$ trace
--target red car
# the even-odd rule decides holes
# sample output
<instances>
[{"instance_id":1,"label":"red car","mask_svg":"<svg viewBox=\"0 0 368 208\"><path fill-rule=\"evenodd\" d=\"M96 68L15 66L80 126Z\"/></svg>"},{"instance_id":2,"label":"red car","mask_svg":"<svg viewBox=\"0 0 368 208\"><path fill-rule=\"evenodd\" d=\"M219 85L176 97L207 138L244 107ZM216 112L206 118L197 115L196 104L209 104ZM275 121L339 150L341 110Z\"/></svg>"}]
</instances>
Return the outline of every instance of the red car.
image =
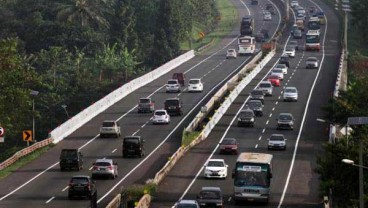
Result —
<instances>
[{"instance_id":1,"label":"red car","mask_svg":"<svg viewBox=\"0 0 368 208\"><path fill-rule=\"evenodd\" d=\"M279 77L275 75L269 75L267 79L269 81L270 81L273 86L278 87L280 86L280 82L281 82Z\"/></svg>"},{"instance_id":2,"label":"red car","mask_svg":"<svg viewBox=\"0 0 368 208\"><path fill-rule=\"evenodd\" d=\"M220 144L220 154L230 153L231 154L238 154L238 143L236 139L234 138L224 138L222 142Z\"/></svg>"}]
</instances>

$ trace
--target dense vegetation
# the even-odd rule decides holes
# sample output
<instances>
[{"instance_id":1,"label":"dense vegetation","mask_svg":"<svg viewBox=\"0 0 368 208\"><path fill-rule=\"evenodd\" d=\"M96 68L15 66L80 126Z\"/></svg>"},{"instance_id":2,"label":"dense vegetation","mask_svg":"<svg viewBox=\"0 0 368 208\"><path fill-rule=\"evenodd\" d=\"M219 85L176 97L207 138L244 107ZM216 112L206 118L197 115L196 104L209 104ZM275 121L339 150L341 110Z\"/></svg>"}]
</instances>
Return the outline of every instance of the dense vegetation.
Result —
<instances>
[{"instance_id":1,"label":"dense vegetation","mask_svg":"<svg viewBox=\"0 0 368 208\"><path fill-rule=\"evenodd\" d=\"M21 131L32 128L32 116L36 121L36 140L44 139L50 131L72 116L126 82L142 74L147 72L181 54L180 43L190 40L194 24L203 26L205 32L211 31L217 24L218 13L214 0L58 0L50 1L44 0L2 0L0 6L0 125L6 128L5 143L0 143L0 161L13 154L15 150L24 147L25 143L21 139ZM40 91L36 97L29 94L32 90ZM35 112L31 111L33 98L35 102ZM66 105L67 114L62 107L62 105Z\"/></svg>"}]
</instances>

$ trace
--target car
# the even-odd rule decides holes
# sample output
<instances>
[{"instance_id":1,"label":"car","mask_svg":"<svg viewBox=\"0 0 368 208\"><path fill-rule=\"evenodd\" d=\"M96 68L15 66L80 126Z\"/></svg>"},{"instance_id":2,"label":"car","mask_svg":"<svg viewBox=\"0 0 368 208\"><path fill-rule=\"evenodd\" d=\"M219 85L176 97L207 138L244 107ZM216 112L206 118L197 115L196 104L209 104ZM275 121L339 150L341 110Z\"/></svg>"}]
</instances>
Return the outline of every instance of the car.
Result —
<instances>
[{"instance_id":1,"label":"car","mask_svg":"<svg viewBox=\"0 0 368 208\"><path fill-rule=\"evenodd\" d=\"M261 118L263 115L263 105L264 107L263 103L259 100L249 100L246 105L252 110L253 110L253 111L256 116L260 116Z\"/></svg>"},{"instance_id":2,"label":"car","mask_svg":"<svg viewBox=\"0 0 368 208\"><path fill-rule=\"evenodd\" d=\"M137 156L140 158L142 158L145 154L145 150L144 146L145 140L140 137L142 136L125 136L123 140L122 149L122 157L125 158L129 156Z\"/></svg>"},{"instance_id":3,"label":"car","mask_svg":"<svg viewBox=\"0 0 368 208\"><path fill-rule=\"evenodd\" d=\"M281 81L283 80L284 76L283 70L281 69L274 69L272 70L270 75L274 75L278 76Z\"/></svg>"},{"instance_id":4,"label":"car","mask_svg":"<svg viewBox=\"0 0 368 208\"><path fill-rule=\"evenodd\" d=\"M295 50L298 50L299 49L299 45L297 41L293 40L289 41L288 45L295 48Z\"/></svg>"},{"instance_id":5,"label":"car","mask_svg":"<svg viewBox=\"0 0 368 208\"><path fill-rule=\"evenodd\" d=\"M294 124L294 120L295 120L292 114L290 113L280 113L277 119L277 129L286 129L293 130Z\"/></svg>"},{"instance_id":6,"label":"car","mask_svg":"<svg viewBox=\"0 0 368 208\"><path fill-rule=\"evenodd\" d=\"M305 17L306 19L305 14L301 13L297 13L296 18L296 20L301 20L305 21Z\"/></svg>"},{"instance_id":7,"label":"car","mask_svg":"<svg viewBox=\"0 0 368 208\"><path fill-rule=\"evenodd\" d=\"M296 57L295 56L295 47L291 46L286 46L284 53L285 54L292 58Z\"/></svg>"},{"instance_id":8,"label":"car","mask_svg":"<svg viewBox=\"0 0 368 208\"><path fill-rule=\"evenodd\" d=\"M185 78L186 78L184 74L185 73L178 72L176 74L175 72L172 76L172 80L173 79L179 80L177 81L179 82L181 86L185 86Z\"/></svg>"},{"instance_id":9,"label":"car","mask_svg":"<svg viewBox=\"0 0 368 208\"><path fill-rule=\"evenodd\" d=\"M260 89L264 91L266 97L267 96L272 96L273 90L273 86L271 82L267 80L268 81L261 81L258 86L257 89Z\"/></svg>"},{"instance_id":10,"label":"car","mask_svg":"<svg viewBox=\"0 0 368 208\"><path fill-rule=\"evenodd\" d=\"M271 21L272 20L272 16L270 12L268 11L264 12L264 13L263 17L264 21Z\"/></svg>"},{"instance_id":11,"label":"car","mask_svg":"<svg viewBox=\"0 0 368 208\"><path fill-rule=\"evenodd\" d=\"M281 64L285 64L289 69L290 65L290 60L289 56L285 55L282 55L280 58L278 63Z\"/></svg>"},{"instance_id":12,"label":"car","mask_svg":"<svg viewBox=\"0 0 368 208\"><path fill-rule=\"evenodd\" d=\"M202 187L197 197L197 200L201 208L202 207L221 208L225 207L224 206L224 202L223 195L221 188L217 187Z\"/></svg>"},{"instance_id":13,"label":"car","mask_svg":"<svg viewBox=\"0 0 368 208\"><path fill-rule=\"evenodd\" d=\"M295 30L299 29L297 24L293 24L291 28L290 34L293 35Z\"/></svg>"},{"instance_id":14,"label":"car","mask_svg":"<svg viewBox=\"0 0 368 208\"><path fill-rule=\"evenodd\" d=\"M118 177L118 164L111 159L108 159L104 158L102 159L97 159L95 163L93 163L92 174L92 179L94 179L98 176L107 176L111 178L112 179L116 179L114 178Z\"/></svg>"},{"instance_id":15,"label":"car","mask_svg":"<svg viewBox=\"0 0 368 208\"><path fill-rule=\"evenodd\" d=\"M268 141L268 150L275 149L279 149L286 150L286 140L283 134L273 134L267 139Z\"/></svg>"},{"instance_id":16,"label":"car","mask_svg":"<svg viewBox=\"0 0 368 208\"><path fill-rule=\"evenodd\" d=\"M237 53L235 49L228 49L226 55L226 59L234 58L235 60L237 57Z\"/></svg>"},{"instance_id":17,"label":"car","mask_svg":"<svg viewBox=\"0 0 368 208\"><path fill-rule=\"evenodd\" d=\"M223 154L228 153L237 155L238 153L238 144L239 144L235 138L224 138L220 144L219 145L219 154Z\"/></svg>"},{"instance_id":18,"label":"car","mask_svg":"<svg viewBox=\"0 0 368 208\"><path fill-rule=\"evenodd\" d=\"M207 163L204 166L204 177L207 178L220 178L225 179L227 176L228 169L228 165L225 163L224 159L209 159Z\"/></svg>"},{"instance_id":19,"label":"car","mask_svg":"<svg viewBox=\"0 0 368 208\"><path fill-rule=\"evenodd\" d=\"M152 121L153 124L169 124L170 122L170 116L167 112L166 110L162 109L160 110L156 110L154 113Z\"/></svg>"},{"instance_id":20,"label":"car","mask_svg":"<svg viewBox=\"0 0 368 208\"><path fill-rule=\"evenodd\" d=\"M79 171L79 170L83 169L83 156L80 150L78 149L62 149L61 152L59 159L59 162L60 170L63 171L67 169L72 170L70 169L75 169Z\"/></svg>"},{"instance_id":21,"label":"car","mask_svg":"<svg viewBox=\"0 0 368 208\"><path fill-rule=\"evenodd\" d=\"M275 87L279 87L281 82L279 76L273 75L269 75L267 79L267 80L271 82L271 84Z\"/></svg>"},{"instance_id":22,"label":"car","mask_svg":"<svg viewBox=\"0 0 368 208\"><path fill-rule=\"evenodd\" d=\"M200 207L197 201L195 200L182 199L178 201L174 206L174 208L200 208Z\"/></svg>"},{"instance_id":23,"label":"car","mask_svg":"<svg viewBox=\"0 0 368 208\"><path fill-rule=\"evenodd\" d=\"M137 109L138 109L138 113L142 113L146 112L153 113L155 108L154 102L153 102L151 98L140 98L139 101Z\"/></svg>"},{"instance_id":24,"label":"car","mask_svg":"<svg viewBox=\"0 0 368 208\"><path fill-rule=\"evenodd\" d=\"M165 109L171 117L172 116L179 115L179 116L183 115L182 104L180 98L167 98L164 103Z\"/></svg>"},{"instance_id":25,"label":"car","mask_svg":"<svg viewBox=\"0 0 368 208\"><path fill-rule=\"evenodd\" d=\"M166 92L179 92L181 91L181 87L178 80L176 79L172 79L168 80L168 81L166 85Z\"/></svg>"},{"instance_id":26,"label":"car","mask_svg":"<svg viewBox=\"0 0 368 208\"><path fill-rule=\"evenodd\" d=\"M306 67L307 69L318 68L319 66L319 62L317 58L315 57L308 57L306 60Z\"/></svg>"},{"instance_id":27,"label":"car","mask_svg":"<svg viewBox=\"0 0 368 208\"><path fill-rule=\"evenodd\" d=\"M202 79L198 79L199 78L195 79L190 79L188 83L189 83L188 90L188 92L202 92L203 90L203 84L201 80Z\"/></svg>"},{"instance_id":28,"label":"car","mask_svg":"<svg viewBox=\"0 0 368 208\"><path fill-rule=\"evenodd\" d=\"M254 127L255 119L255 115L253 111L249 108L241 110L238 116L238 120L237 125L238 127L247 126Z\"/></svg>"},{"instance_id":29,"label":"car","mask_svg":"<svg viewBox=\"0 0 368 208\"><path fill-rule=\"evenodd\" d=\"M309 12L310 14L314 14L315 10L316 12L316 7L314 6L310 6L309 8Z\"/></svg>"},{"instance_id":30,"label":"car","mask_svg":"<svg viewBox=\"0 0 368 208\"><path fill-rule=\"evenodd\" d=\"M294 8L294 7L299 6L299 5L298 1L294 0L293 0L290 2L290 6Z\"/></svg>"},{"instance_id":31,"label":"car","mask_svg":"<svg viewBox=\"0 0 368 208\"><path fill-rule=\"evenodd\" d=\"M263 105L264 101L264 91L259 89L253 89L250 94L250 98L248 99L253 100L260 100L262 103Z\"/></svg>"},{"instance_id":32,"label":"car","mask_svg":"<svg viewBox=\"0 0 368 208\"><path fill-rule=\"evenodd\" d=\"M273 7L274 6L270 3L268 3L265 5L265 9L268 10L272 9Z\"/></svg>"},{"instance_id":33,"label":"car","mask_svg":"<svg viewBox=\"0 0 368 208\"><path fill-rule=\"evenodd\" d=\"M121 128L118 122L113 120L105 120L104 122L103 120L102 126L100 128L100 138L110 137L112 136L118 138L121 136Z\"/></svg>"},{"instance_id":34,"label":"car","mask_svg":"<svg viewBox=\"0 0 368 208\"><path fill-rule=\"evenodd\" d=\"M303 7L299 6L299 8L298 6L296 12L297 14L298 17L300 13L302 15L305 17L306 13L306 11Z\"/></svg>"},{"instance_id":35,"label":"car","mask_svg":"<svg viewBox=\"0 0 368 208\"><path fill-rule=\"evenodd\" d=\"M296 87L287 87L284 89L283 96L283 100L286 101L293 101L297 102L298 98L298 92Z\"/></svg>"},{"instance_id":36,"label":"car","mask_svg":"<svg viewBox=\"0 0 368 208\"><path fill-rule=\"evenodd\" d=\"M258 0L251 0L251 4L254 5L258 5Z\"/></svg>"},{"instance_id":37,"label":"car","mask_svg":"<svg viewBox=\"0 0 368 208\"><path fill-rule=\"evenodd\" d=\"M89 176L83 175L78 175L74 176L70 179L68 187L68 199L72 199L77 196L80 197L86 197L89 199L91 199L94 194L97 194L97 190L95 184L95 183Z\"/></svg>"},{"instance_id":38,"label":"car","mask_svg":"<svg viewBox=\"0 0 368 208\"><path fill-rule=\"evenodd\" d=\"M302 39L303 37L303 32L299 29L295 29L293 33L293 38L296 39Z\"/></svg>"},{"instance_id":39,"label":"car","mask_svg":"<svg viewBox=\"0 0 368 208\"><path fill-rule=\"evenodd\" d=\"M261 43L266 41L265 34L258 32L260 33L257 33L255 34L255 38L256 42L260 42Z\"/></svg>"},{"instance_id":40,"label":"car","mask_svg":"<svg viewBox=\"0 0 368 208\"><path fill-rule=\"evenodd\" d=\"M287 74L288 68L286 64L282 64L278 63L279 64L275 64L277 65L273 68L276 69L281 69L283 72L283 74Z\"/></svg>"}]
</instances>

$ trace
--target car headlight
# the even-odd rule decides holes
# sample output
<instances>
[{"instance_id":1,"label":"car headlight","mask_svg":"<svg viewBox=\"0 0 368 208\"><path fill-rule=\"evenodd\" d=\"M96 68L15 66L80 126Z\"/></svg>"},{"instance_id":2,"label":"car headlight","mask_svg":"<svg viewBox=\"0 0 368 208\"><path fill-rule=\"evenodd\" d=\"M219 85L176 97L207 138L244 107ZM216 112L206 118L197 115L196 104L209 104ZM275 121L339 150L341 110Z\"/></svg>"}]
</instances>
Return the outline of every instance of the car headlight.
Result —
<instances>
[{"instance_id":1,"label":"car headlight","mask_svg":"<svg viewBox=\"0 0 368 208\"><path fill-rule=\"evenodd\" d=\"M253 122L254 122L254 118L251 118L250 121Z\"/></svg>"},{"instance_id":2,"label":"car headlight","mask_svg":"<svg viewBox=\"0 0 368 208\"><path fill-rule=\"evenodd\" d=\"M241 118L238 118L238 121L241 121Z\"/></svg>"},{"instance_id":3,"label":"car headlight","mask_svg":"<svg viewBox=\"0 0 368 208\"><path fill-rule=\"evenodd\" d=\"M216 206L222 206L222 203L216 203Z\"/></svg>"}]
</instances>

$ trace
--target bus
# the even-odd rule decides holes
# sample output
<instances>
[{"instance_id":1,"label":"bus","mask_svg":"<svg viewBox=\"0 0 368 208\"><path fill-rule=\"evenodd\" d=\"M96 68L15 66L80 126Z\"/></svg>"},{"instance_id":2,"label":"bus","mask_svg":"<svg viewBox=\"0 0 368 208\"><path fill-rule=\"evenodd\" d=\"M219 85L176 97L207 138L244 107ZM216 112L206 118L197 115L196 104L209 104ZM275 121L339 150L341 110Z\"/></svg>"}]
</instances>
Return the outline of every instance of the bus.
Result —
<instances>
[{"instance_id":1,"label":"bus","mask_svg":"<svg viewBox=\"0 0 368 208\"><path fill-rule=\"evenodd\" d=\"M255 50L256 44L255 37L248 36L238 37L238 54L240 55L253 54Z\"/></svg>"},{"instance_id":2,"label":"bus","mask_svg":"<svg viewBox=\"0 0 368 208\"><path fill-rule=\"evenodd\" d=\"M306 40L305 49L306 51L311 50L315 50L319 51L320 49L320 30L308 30L308 31L306 35Z\"/></svg>"},{"instance_id":3,"label":"bus","mask_svg":"<svg viewBox=\"0 0 368 208\"><path fill-rule=\"evenodd\" d=\"M251 201L268 202L270 194L270 189L272 174L272 160L273 156L272 154L256 153L243 153L238 156L234 170L232 176L234 180L234 198L235 202L240 201Z\"/></svg>"},{"instance_id":4,"label":"bus","mask_svg":"<svg viewBox=\"0 0 368 208\"><path fill-rule=\"evenodd\" d=\"M254 24L254 19L250 16L245 16L242 18L240 30L240 35L243 36L247 36L247 35L249 36L253 34Z\"/></svg>"}]
</instances>

